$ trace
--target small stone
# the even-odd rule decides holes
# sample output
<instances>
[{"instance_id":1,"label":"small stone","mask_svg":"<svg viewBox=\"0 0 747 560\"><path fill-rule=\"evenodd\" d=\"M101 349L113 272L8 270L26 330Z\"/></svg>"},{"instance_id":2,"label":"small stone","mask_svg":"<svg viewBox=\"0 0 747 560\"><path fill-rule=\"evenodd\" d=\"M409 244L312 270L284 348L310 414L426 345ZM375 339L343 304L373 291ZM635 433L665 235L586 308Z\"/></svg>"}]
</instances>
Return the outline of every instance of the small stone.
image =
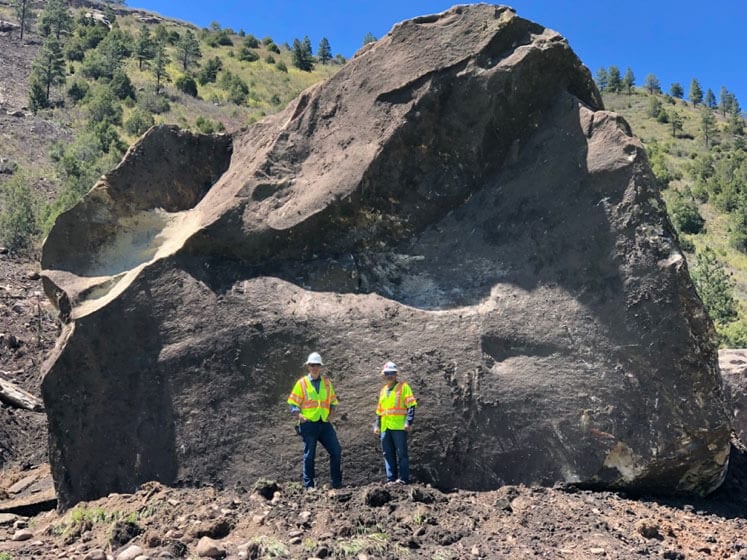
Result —
<instances>
[{"instance_id":1,"label":"small stone","mask_svg":"<svg viewBox=\"0 0 747 560\"><path fill-rule=\"evenodd\" d=\"M289 531L288 536L289 538L293 538L301 536L304 534L304 530L297 529Z\"/></svg>"},{"instance_id":2,"label":"small stone","mask_svg":"<svg viewBox=\"0 0 747 560\"><path fill-rule=\"evenodd\" d=\"M13 534L12 541L24 541L29 540L33 538L33 534L30 530L26 529L19 529Z\"/></svg>"},{"instance_id":3,"label":"small stone","mask_svg":"<svg viewBox=\"0 0 747 560\"><path fill-rule=\"evenodd\" d=\"M27 279L35 281L35 280L39 280L40 276L39 272L34 270L33 270L26 272L26 277Z\"/></svg>"},{"instance_id":4,"label":"small stone","mask_svg":"<svg viewBox=\"0 0 747 560\"><path fill-rule=\"evenodd\" d=\"M477 546L473 546L471 549L471 555L477 557L481 556L480 555L480 551L478 547Z\"/></svg>"},{"instance_id":5,"label":"small stone","mask_svg":"<svg viewBox=\"0 0 747 560\"><path fill-rule=\"evenodd\" d=\"M143 551L139 546L135 545L131 545L118 554L116 557L117 560L135 560L138 556L142 555Z\"/></svg>"},{"instance_id":6,"label":"small stone","mask_svg":"<svg viewBox=\"0 0 747 560\"><path fill-rule=\"evenodd\" d=\"M289 542L292 545L296 545L301 543L302 542L302 538L297 536L290 539Z\"/></svg>"},{"instance_id":7,"label":"small stone","mask_svg":"<svg viewBox=\"0 0 747 560\"><path fill-rule=\"evenodd\" d=\"M83 560L107 560L105 552L99 549L95 549L90 551L84 556Z\"/></svg>"},{"instance_id":8,"label":"small stone","mask_svg":"<svg viewBox=\"0 0 747 560\"><path fill-rule=\"evenodd\" d=\"M209 537L205 536L200 539L196 548L197 555L202 558L222 558L226 555L226 551L215 541Z\"/></svg>"},{"instance_id":9,"label":"small stone","mask_svg":"<svg viewBox=\"0 0 747 560\"><path fill-rule=\"evenodd\" d=\"M604 548L590 548L589 550L590 554L597 556L606 555L606 552Z\"/></svg>"},{"instance_id":10,"label":"small stone","mask_svg":"<svg viewBox=\"0 0 747 560\"><path fill-rule=\"evenodd\" d=\"M0 526L13 524L18 518L18 516L14 514L2 513L0 513Z\"/></svg>"},{"instance_id":11,"label":"small stone","mask_svg":"<svg viewBox=\"0 0 747 560\"><path fill-rule=\"evenodd\" d=\"M300 513L298 517L299 523L304 524L308 523L310 519L312 514L311 512L307 510Z\"/></svg>"}]
</instances>

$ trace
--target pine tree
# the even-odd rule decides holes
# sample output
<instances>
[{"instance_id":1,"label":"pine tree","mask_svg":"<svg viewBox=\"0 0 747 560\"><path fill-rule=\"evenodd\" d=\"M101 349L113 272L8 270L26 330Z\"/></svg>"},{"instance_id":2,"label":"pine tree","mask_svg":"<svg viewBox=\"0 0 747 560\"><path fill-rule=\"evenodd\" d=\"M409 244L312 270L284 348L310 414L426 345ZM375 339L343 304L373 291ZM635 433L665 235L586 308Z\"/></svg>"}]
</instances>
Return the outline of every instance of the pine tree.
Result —
<instances>
[{"instance_id":1,"label":"pine tree","mask_svg":"<svg viewBox=\"0 0 747 560\"><path fill-rule=\"evenodd\" d=\"M318 48L317 57L319 61L322 65L326 65L332 58L331 46L327 38L323 37L320 43Z\"/></svg>"},{"instance_id":2,"label":"pine tree","mask_svg":"<svg viewBox=\"0 0 747 560\"><path fill-rule=\"evenodd\" d=\"M29 28L33 19L33 12L31 8L31 0L15 0L14 5L19 22L20 28L20 41L23 41L24 31Z\"/></svg>"},{"instance_id":3,"label":"pine tree","mask_svg":"<svg viewBox=\"0 0 747 560\"><path fill-rule=\"evenodd\" d=\"M168 81L169 77L166 67L170 61L170 59L166 51L165 43L161 42L157 42L155 48L152 69L153 74L156 79L156 94L159 94L162 86L162 82Z\"/></svg>"},{"instance_id":4,"label":"pine tree","mask_svg":"<svg viewBox=\"0 0 747 560\"><path fill-rule=\"evenodd\" d=\"M371 32L367 32L363 39L362 45L364 46L370 43L376 42L378 40L377 39Z\"/></svg>"},{"instance_id":5,"label":"pine tree","mask_svg":"<svg viewBox=\"0 0 747 560\"><path fill-rule=\"evenodd\" d=\"M689 94L689 99L694 106L696 106L702 102L703 98L703 94L702 89L697 79L693 78L691 82Z\"/></svg>"},{"instance_id":6,"label":"pine tree","mask_svg":"<svg viewBox=\"0 0 747 560\"><path fill-rule=\"evenodd\" d=\"M600 92L604 92L608 90L609 82L609 75L607 71L604 67L600 67L596 74L595 80L598 88L599 88Z\"/></svg>"},{"instance_id":7,"label":"pine tree","mask_svg":"<svg viewBox=\"0 0 747 560\"><path fill-rule=\"evenodd\" d=\"M660 84L658 79L655 75L650 73L646 76L645 81L645 89L651 94L660 94L661 92Z\"/></svg>"},{"instance_id":8,"label":"pine tree","mask_svg":"<svg viewBox=\"0 0 747 560\"><path fill-rule=\"evenodd\" d=\"M737 319L737 306L733 296L734 282L730 277L712 249L707 247L697 255L695 264L692 270L691 275L703 303L712 319L719 323L725 323Z\"/></svg>"},{"instance_id":9,"label":"pine tree","mask_svg":"<svg viewBox=\"0 0 747 560\"><path fill-rule=\"evenodd\" d=\"M305 36L303 43L297 39L294 39L292 50L292 61L294 65L301 70L306 71L311 71L313 68L313 58L311 52L310 40Z\"/></svg>"},{"instance_id":10,"label":"pine tree","mask_svg":"<svg viewBox=\"0 0 747 560\"><path fill-rule=\"evenodd\" d=\"M149 29L146 25L142 25L136 42L134 51L136 59L138 60L139 70L142 70L143 62L146 61L152 60L155 54L155 45Z\"/></svg>"},{"instance_id":11,"label":"pine tree","mask_svg":"<svg viewBox=\"0 0 747 560\"><path fill-rule=\"evenodd\" d=\"M199 42L191 30L187 30L177 43L176 46L177 59L181 62L183 70L187 71L191 65L196 64L197 59L201 58L202 54L200 48Z\"/></svg>"},{"instance_id":12,"label":"pine tree","mask_svg":"<svg viewBox=\"0 0 747 560\"><path fill-rule=\"evenodd\" d=\"M669 116L672 127L672 136L675 137L677 136L677 132L683 130L683 119L680 114L673 110Z\"/></svg>"},{"instance_id":13,"label":"pine tree","mask_svg":"<svg viewBox=\"0 0 747 560\"><path fill-rule=\"evenodd\" d=\"M32 81L35 81L44 87L47 101L49 100L51 86L64 83L66 70L63 52L59 42L54 34L47 36L32 66Z\"/></svg>"},{"instance_id":14,"label":"pine tree","mask_svg":"<svg viewBox=\"0 0 747 560\"><path fill-rule=\"evenodd\" d=\"M700 118L701 131L703 134L706 147L710 147L710 142L712 135L716 122L715 118L711 110L704 106L701 110L701 120Z\"/></svg>"},{"instance_id":15,"label":"pine tree","mask_svg":"<svg viewBox=\"0 0 747 560\"><path fill-rule=\"evenodd\" d=\"M705 94L704 103L706 106L712 109L717 107L717 104L715 96L713 91L709 88Z\"/></svg>"},{"instance_id":16,"label":"pine tree","mask_svg":"<svg viewBox=\"0 0 747 560\"><path fill-rule=\"evenodd\" d=\"M622 86L626 91L628 95L630 95L635 84L635 77L631 68L628 67L624 76L622 80Z\"/></svg>"},{"instance_id":17,"label":"pine tree","mask_svg":"<svg viewBox=\"0 0 747 560\"><path fill-rule=\"evenodd\" d=\"M59 40L63 32L68 32L72 29L73 20L67 5L63 0L48 0L39 18L39 31L42 36L46 36L52 34Z\"/></svg>"},{"instance_id":18,"label":"pine tree","mask_svg":"<svg viewBox=\"0 0 747 560\"><path fill-rule=\"evenodd\" d=\"M682 87L678 82L671 83L670 92L670 96L675 98L682 99L684 95L684 91Z\"/></svg>"},{"instance_id":19,"label":"pine tree","mask_svg":"<svg viewBox=\"0 0 747 560\"><path fill-rule=\"evenodd\" d=\"M611 65L608 70L608 91L616 93L622 91L622 81L620 71L617 66Z\"/></svg>"}]
</instances>

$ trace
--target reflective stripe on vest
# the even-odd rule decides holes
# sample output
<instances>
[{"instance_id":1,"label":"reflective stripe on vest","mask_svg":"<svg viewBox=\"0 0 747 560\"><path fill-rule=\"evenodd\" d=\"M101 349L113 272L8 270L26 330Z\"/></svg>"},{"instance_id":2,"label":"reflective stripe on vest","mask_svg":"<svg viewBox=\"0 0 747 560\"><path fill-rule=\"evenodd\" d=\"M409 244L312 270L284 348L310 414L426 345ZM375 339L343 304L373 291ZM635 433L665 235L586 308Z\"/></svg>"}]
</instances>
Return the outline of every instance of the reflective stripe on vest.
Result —
<instances>
[{"instance_id":1,"label":"reflective stripe on vest","mask_svg":"<svg viewBox=\"0 0 747 560\"><path fill-rule=\"evenodd\" d=\"M379 411L381 416L406 416L407 412L407 407L402 404L402 391L405 383L398 383L395 389L395 393L394 406L385 408L381 407L381 404ZM386 393L386 387L384 387L381 392L380 398L380 402L390 397Z\"/></svg>"},{"instance_id":2,"label":"reflective stripe on vest","mask_svg":"<svg viewBox=\"0 0 747 560\"><path fill-rule=\"evenodd\" d=\"M298 405L301 410L302 415L309 420L319 420L326 421L329 415L333 398L333 393L331 384L327 378L321 378L320 390L318 393L314 390L308 377L305 376L299 380L302 395L301 399L296 398L292 399ZM312 398L314 393L321 398L316 399Z\"/></svg>"}]
</instances>

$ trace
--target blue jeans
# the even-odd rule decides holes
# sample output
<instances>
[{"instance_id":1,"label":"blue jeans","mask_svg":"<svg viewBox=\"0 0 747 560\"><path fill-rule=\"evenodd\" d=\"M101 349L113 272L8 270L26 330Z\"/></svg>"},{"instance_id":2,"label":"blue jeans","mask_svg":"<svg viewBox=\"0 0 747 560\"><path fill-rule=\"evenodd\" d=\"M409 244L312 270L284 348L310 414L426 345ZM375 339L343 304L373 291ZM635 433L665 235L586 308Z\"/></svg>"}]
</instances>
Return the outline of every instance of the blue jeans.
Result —
<instances>
[{"instance_id":1,"label":"blue jeans","mask_svg":"<svg viewBox=\"0 0 747 560\"><path fill-rule=\"evenodd\" d=\"M300 432L304 444L303 455L303 483L305 488L315 487L315 462L317 442L320 442L330 455L330 475L332 488L340 488L342 484L341 461L342 450L333 427L329 422L316 421L318 422L307 421L299 424Z\"/></svg>"},{"instance_id":2,"label":"blue jeans","mask_svg":"<svg viewBox=\"0 0 747 560\"><path fill-rule=\"evenodd\" d=\"M381 442L384 458L387 481L395 481L398 479L409 484L409 460L407 446L407 432L403 430L387 430L381 433Z\"/></svg>"}]
</instances>

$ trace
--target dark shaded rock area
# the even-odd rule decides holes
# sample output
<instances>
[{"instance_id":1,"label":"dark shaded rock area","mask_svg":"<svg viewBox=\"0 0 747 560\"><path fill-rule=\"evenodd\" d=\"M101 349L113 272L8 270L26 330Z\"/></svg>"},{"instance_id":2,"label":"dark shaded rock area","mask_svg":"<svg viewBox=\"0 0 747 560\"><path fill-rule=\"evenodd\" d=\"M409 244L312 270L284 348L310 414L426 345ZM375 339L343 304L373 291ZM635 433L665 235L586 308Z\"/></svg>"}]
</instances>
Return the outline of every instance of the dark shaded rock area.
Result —
<instances>
[{"instance_id":1,"label":"dark shaded rock area","mask_svg":"<svg viewBox=\"0 0 747 560\"><path fill-rule=\"evenodd\" d=\"M493 489L502 485L572 483L587 487L643 492L707 494L721 484L729 457L730 407L719 377L715 333L695 291L641 146L620 116L605 111L592 79L562 37L501 7L474 4L398 24L387 36L365 48L333 78L305 92L283 112L231 137L196 137L170 129L153 129L50 233L42 258L45 289L68 323L47 365L42 391L49 419L50 459L61 506L136 487L145 480L238 487L262 477L289 481L300 476L300 444L284 402L308 351L320 350L340 398L337 425L347 483L360 484L382 477L380 452L370 431L383 361L394 359L418 396L419 412L409 446L415 479L443 488ZM316 467L321 475L327 466L321 456ZM442 539L462 538L447 530Z\"/></svg>"}]
</instances>

